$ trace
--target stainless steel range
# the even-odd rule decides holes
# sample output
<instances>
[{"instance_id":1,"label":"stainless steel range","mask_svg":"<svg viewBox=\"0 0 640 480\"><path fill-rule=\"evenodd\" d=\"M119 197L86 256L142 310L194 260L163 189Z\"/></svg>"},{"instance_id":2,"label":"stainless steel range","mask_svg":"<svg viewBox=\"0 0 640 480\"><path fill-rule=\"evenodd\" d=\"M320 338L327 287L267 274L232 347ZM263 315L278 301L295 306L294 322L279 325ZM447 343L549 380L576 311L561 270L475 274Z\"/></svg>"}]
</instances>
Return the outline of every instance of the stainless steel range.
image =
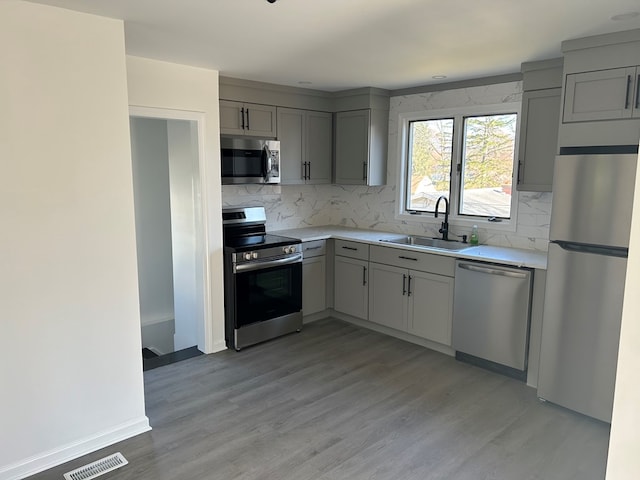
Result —
<instances>
[{"instance_id":1,"label":"stainless steel range","mask_svg":"<svg viewBox=\"0 0 640 480\"><path fill-rule=\"evenodd\" d=\"M266 215L263 207L223 208L225 299L225 335L227 346L238 351L245 347L289 333L302 330L302 250L300 240L265 233Z\"/></svg>"}]
</instances>

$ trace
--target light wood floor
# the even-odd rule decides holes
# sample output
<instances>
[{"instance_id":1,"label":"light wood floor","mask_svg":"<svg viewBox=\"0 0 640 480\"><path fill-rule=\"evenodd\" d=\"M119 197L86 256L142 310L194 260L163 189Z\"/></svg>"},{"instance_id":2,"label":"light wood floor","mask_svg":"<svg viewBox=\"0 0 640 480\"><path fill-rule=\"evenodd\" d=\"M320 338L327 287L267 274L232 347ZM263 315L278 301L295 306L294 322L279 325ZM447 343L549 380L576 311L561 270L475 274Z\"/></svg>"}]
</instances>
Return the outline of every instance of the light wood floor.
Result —
<instances>
[{"instance_id":1,"label":"light wood floor","mask_svg":"<svg viewBox=\"0 0 640 480\"><path fill-rule=\"evenodd\" d=\"M130 463L119 470L106 474L102 479L171 480L229 479L246 480L358 480L436 480L499 480L603 480L609 432L608 425L537 400L535 391L522 383L457 361L446 355L329 318L306 326L304 331L238 352L230 351L195 358L145 372L145 390L152 431L38 475L33 479L61 479L63 473L120 450Z\"/></svg>"}]
</instances>

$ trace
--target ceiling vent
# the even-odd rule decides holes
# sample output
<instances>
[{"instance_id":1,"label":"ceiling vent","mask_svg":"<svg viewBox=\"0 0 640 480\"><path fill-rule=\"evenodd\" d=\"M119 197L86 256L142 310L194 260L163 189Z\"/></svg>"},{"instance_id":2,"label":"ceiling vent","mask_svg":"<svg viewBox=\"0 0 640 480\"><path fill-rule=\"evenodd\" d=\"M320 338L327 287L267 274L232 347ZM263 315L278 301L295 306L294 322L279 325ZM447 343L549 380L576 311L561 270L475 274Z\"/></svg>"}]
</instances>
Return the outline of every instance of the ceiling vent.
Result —
<instances>
[{"instance_id":1,"label":"ceiling vent","mask_svg":"<svg viewBox=\"0 0 640 480\"><path fill-rule=\"evenodd\" d=\"M128 464L128 462L120 452L114 454L64 474L64 478L67 480L85 480L92 479Z\"/></svg>"}]
</instances>

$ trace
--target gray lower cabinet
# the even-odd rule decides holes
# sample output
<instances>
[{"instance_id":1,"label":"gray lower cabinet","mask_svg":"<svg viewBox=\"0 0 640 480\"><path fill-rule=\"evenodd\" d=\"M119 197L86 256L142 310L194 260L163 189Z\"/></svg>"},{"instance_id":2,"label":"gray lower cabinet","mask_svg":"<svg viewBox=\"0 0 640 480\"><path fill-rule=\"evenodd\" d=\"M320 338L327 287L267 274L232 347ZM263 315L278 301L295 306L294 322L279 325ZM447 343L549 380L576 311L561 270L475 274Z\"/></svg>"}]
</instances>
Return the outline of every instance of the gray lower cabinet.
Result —
<instances>
[{"instance_id":1,"label":"gray lower cabinet","mask_svg":"<svg viewBox=\"0 0 640 480\"><path fill-rule=\"evenodd\" d=\"M332 166L332 157L333 121L331 113L277 107L278 139L281 143L281 184L326 184L331 183Z\"/></svg>"},{"instance_id":2,"label":"gray lower cabinet","mask_svg":"<svg viewBox=\"0 0 640 480\"><path fill-rule=\"evenodd\" d=\"M553 88L523 92L520 132L518 166L518 177L517 190L522 191L552 191L553 172L558 140L558 127L560 118L561 96L561 88Z\"/></svg>"},{"instance_id":3,"label":"gray lower cabinet","mask_svg":"<svg viewBox=\"0 0 640 480\"><path fill-rule=\"evenodd\" d=\"M640 117L640 68L633 66L627 67L569 74L566 77L563 117L563 123L587 121L611 120Z\"/></svg>"},{"instance_id":4,"label":"gray lower cabinet","mask_svg":"<svg viewBox=\"0 0 640 480\"><path fill-rule=\"evenodd\" d=\"M302 246L304 259L302 268L303 280L303 294L302 301L303 315L309 315L326 310L326 269L325 240L304 242Z\"/></svg>"},{"instance_id":5,"label":"gray lower cabinet","mask_svg":"<svg viewBox=\"0 0 640 480\"><path fill-rule=\"evenodd\" d=\"M388 125L388 112L374 109L365 109L341 112L336 113L335 146L336 150L335 171L335 184L343 184L368 185L370 186L386 184L386 168Z\"/></svg>"},{"instance_id":6,"label":"gray lower cabinet","mask_svg":"<svg viewBox=\"0 0 640 480\"><path fill-rule=\"evenodd\" d=\"M219 106L220 110L220 133L228 135L239 135L272 138L276 137L276 106L247 103L227 100L220 100Z\"/></svg>"},{"instance_id":7,"label":"gray lower cabinet","mask_svg":"<svg viewBox=\"0 0 640 480\"><path fill-rule=\"evenodd\" d=\"M381 264L371 263L369 277L370 284L369 311L370 311L369 320L372 322L401 331L407 331L408 327L407 316L407 287L408 273L407 269Z\"/></svg>"},{"instance_id":8,"label":"gray lower cabinet","mask_svg":"<svg viewBox=\"0 0 640 480\"><path fill-rule=\"evenodd\" d=\"M369 275L369 321L445 345L450 346L453 308L454 275L455 259L448 257L387 247L372 246L370 254ZM406 268L412 265L416 268Z\"/></svg>"},{"instance_id":9,"label":"gray lower cabinet","mask_svg":"<svg viewBox=\"0 0 640 480\"><path fill-rule=\"evenodd\" d=\"M369 252L369 245L351 241L335 240L334 274L334 310L355 317L366 320L368 316L369 285L368 284L369 274L368 270L369 266L368 258Z\"/></svg>"},{"instance_id":10,"label":"gray lower cabinet","mask_svg":"<svg viewBox=\"0 0 640 480\"><path fill-rule=\"evenodd\" d=\"M454 279L450 277L415 271L409 271L411 282L410 297L408 297L408 333L445 345L451 345L451 338L453 311L454 285Z\"/></svg>"}]
</instances>

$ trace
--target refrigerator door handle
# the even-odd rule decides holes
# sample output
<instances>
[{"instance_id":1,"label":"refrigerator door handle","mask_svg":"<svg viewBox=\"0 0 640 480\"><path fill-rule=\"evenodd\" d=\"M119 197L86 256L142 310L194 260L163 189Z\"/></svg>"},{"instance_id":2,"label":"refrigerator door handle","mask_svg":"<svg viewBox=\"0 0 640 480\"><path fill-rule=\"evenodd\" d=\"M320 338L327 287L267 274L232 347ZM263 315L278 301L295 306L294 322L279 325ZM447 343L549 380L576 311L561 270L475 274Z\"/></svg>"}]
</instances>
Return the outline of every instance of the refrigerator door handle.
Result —
<instances>
[{"instance_id":1,"label":"refrigerator door handle","mask_svg":"<svg viewBox=\"0 0 640 480\"><path fill-rule=\"evenodd\" d=\"M553 241L564 250L575 252L609 256L624 258L628 258L628 248L620 247L589 245L571 242L561 241Z\"/></svg>"}]
</instances>

